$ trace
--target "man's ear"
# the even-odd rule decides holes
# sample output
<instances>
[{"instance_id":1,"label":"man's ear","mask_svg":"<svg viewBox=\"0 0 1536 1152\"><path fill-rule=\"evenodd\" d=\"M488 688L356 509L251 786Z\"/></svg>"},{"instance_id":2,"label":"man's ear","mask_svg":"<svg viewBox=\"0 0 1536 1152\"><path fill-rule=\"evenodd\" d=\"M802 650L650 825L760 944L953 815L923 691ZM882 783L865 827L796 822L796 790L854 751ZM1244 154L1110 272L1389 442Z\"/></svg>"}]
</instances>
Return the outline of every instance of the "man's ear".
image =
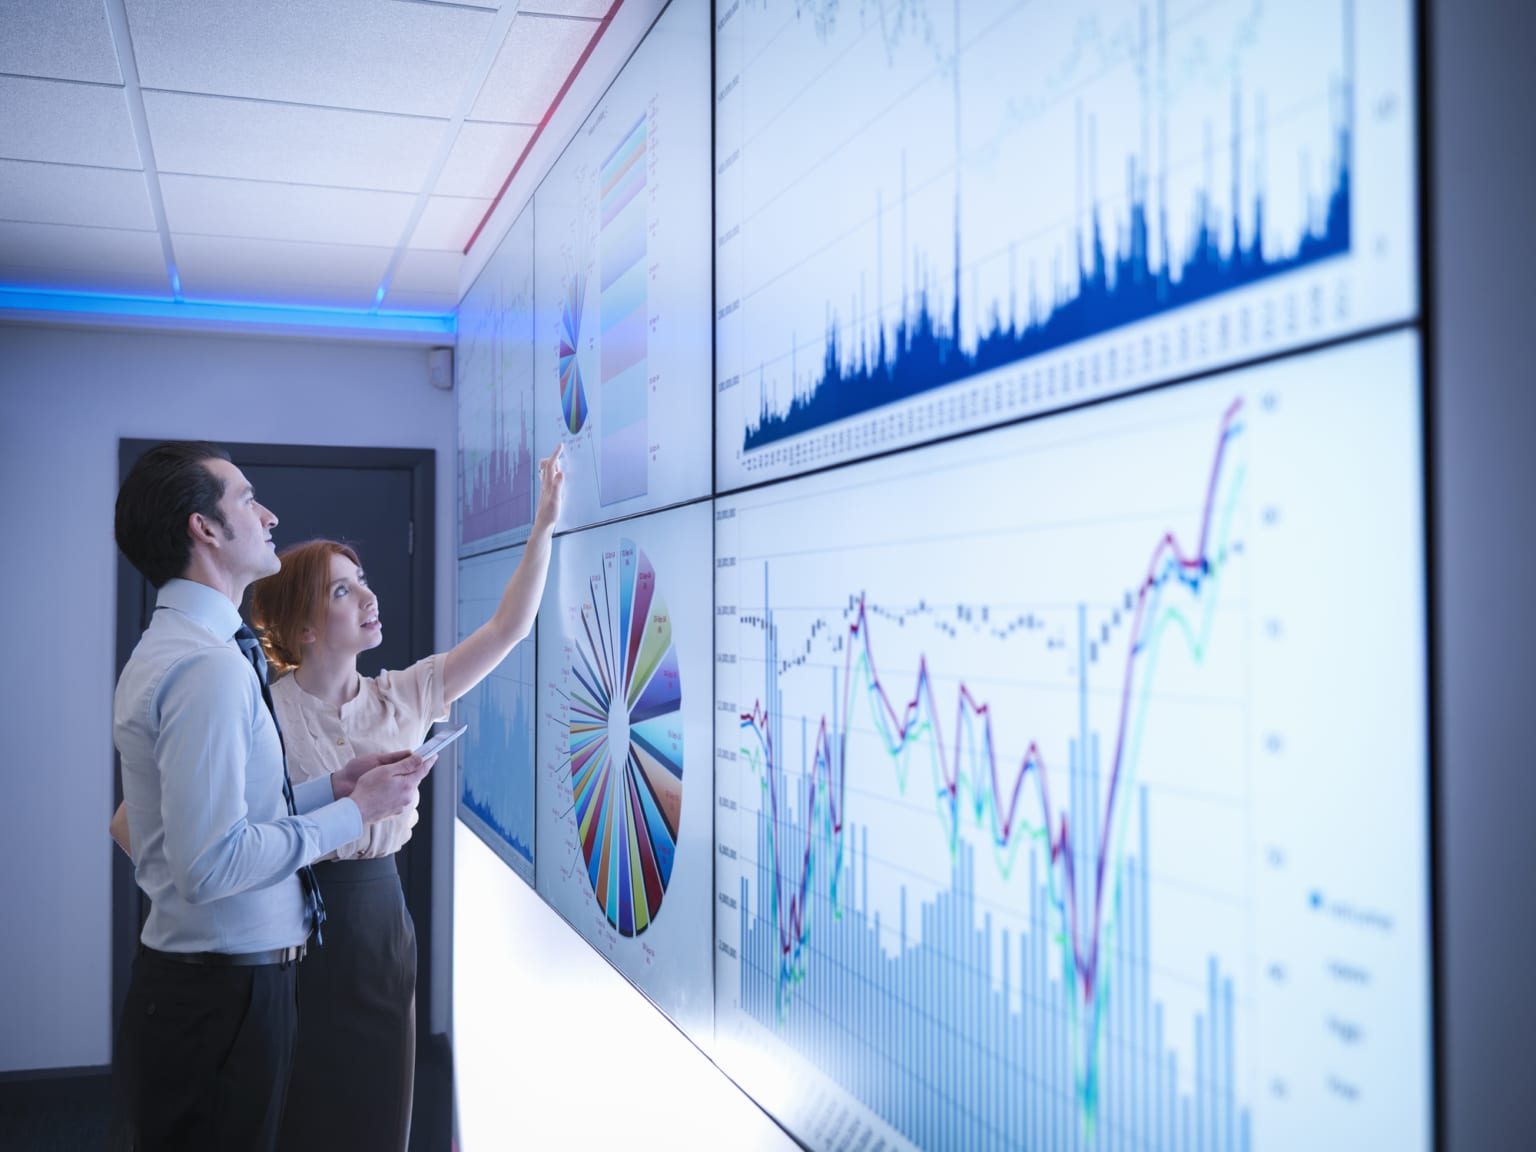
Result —
<instances>
[{"instance_id":1,"label":"man's ear","mask_svg":"<svg viewBox=\"0 0 1536 1152\"><path fill-rule=\"evenodd\" d=\"M198 512L189 513L187 528L189 538L195 543L201 542L217 546L219 536L216 526L209 518Z\"/></svg>"}]
</instances>

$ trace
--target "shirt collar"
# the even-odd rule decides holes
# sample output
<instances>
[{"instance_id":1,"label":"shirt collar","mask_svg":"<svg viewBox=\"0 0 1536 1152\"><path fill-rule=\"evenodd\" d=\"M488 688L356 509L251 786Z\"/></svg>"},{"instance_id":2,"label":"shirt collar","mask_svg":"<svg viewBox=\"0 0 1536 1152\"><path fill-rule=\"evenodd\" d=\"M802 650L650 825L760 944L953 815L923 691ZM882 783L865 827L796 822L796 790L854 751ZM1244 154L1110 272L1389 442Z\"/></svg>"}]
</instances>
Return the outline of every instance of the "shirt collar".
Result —
<instances>
[{"instance_id":1,"label":"shirt collar","mask_svg":"<svg viewBox=\"0 0 1536 1152\"><path fill-rule=\"evenodd\" d=\"M180 578L172 578L158 590L156 608L169 608L187 616L207 629L216 636L225 639L232 638L242 622L239 612L226 596L205 584Z\"/></svg>"}]
</instances>

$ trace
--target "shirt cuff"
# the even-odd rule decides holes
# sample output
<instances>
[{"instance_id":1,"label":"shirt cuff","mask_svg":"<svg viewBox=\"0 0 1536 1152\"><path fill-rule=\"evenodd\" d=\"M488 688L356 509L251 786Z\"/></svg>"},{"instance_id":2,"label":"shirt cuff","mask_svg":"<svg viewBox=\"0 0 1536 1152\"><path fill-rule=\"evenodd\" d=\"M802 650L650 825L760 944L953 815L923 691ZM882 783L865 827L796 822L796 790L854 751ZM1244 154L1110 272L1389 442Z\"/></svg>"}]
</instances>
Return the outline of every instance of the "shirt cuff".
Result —
<instances>
[{"instance_id":1,"label":"shirt cuff","mask_svg":"<svg viewBox=\"0 0 1536 1152\"><path fill-rule=\"evenodd\" d=\"M293 784L296 811L302 815L335 802L336 799L329 774Z\"/></svg>"},{"instance_id":2,"label":"shirt cuff","mask_svg":"<svg viewBox=\"0 0 1536 1152\"><path fill-rule=\"evenodd\" d=\"M361 836L365 828L357 805L349 798L335 800L330 774L326 774L294 786L295 807L319 829L321 845L319 855L324 855Z\"/></svg>"},{"instance_id":3,"label":"shirt cuff","mask_svg":"<svg viewBox=\"0 0 1536 1152\"><path fill-rule=\"evenodd\" d=\"M320 845L316 858L332 852L361 836L365 829L360 811L354 801L348 797L312 810L304 815L318 828Z\"/></svg>"}]
</instances>

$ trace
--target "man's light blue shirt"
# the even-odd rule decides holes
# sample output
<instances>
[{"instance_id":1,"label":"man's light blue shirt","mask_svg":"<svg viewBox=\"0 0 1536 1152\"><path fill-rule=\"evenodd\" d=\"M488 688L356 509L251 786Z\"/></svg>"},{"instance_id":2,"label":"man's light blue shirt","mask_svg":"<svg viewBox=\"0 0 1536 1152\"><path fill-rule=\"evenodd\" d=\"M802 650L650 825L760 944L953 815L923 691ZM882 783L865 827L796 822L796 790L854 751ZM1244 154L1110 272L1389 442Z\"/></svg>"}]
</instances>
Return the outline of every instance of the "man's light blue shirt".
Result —
<instances>
[{"instance_id":1,"label":"man's light blue shirt","mask_svg":"<svg viewBox=\"0 0 1536 1152\"><path fill-rule=\"evenodd\" d=\"M352 800L334 801L329 776L294 787L298 816L288 816L282 790L284 767L278 732L261 696L257 674L232 639L241 619L227 596L204 584L173 578L160 589L155 612L118 681L114 702L114 739L120 755L125 804L137 881L152 903L141 937L144 945L167 952L248 952L302 944L308 932L307 911L296 869L362 835L363 821Z\"/></svg>"}]
</instances>

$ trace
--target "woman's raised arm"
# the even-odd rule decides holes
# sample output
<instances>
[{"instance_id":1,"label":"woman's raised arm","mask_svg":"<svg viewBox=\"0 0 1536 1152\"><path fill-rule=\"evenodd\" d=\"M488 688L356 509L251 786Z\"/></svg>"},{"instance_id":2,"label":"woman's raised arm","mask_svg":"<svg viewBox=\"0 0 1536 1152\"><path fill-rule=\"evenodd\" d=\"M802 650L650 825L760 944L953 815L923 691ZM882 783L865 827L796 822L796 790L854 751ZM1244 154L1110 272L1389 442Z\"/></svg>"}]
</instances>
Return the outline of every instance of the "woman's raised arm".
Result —
<instances>
[{"instance_id":1,"label":"woman's raised arm","mask_svg":"<svg viewBox=\"0 0 1536 1152\"><path fill-rule=\"evenodd\" d=\"M539 463L540 491L533 527L522 558L514 572L491 619L446 653L443 664L444 702L456 700L478 684L531 632L542 597L551 554L553 530L562 506L564 475L559 463L562 446L557 444L553 453Z\"/></svg>"}]
</instances>

